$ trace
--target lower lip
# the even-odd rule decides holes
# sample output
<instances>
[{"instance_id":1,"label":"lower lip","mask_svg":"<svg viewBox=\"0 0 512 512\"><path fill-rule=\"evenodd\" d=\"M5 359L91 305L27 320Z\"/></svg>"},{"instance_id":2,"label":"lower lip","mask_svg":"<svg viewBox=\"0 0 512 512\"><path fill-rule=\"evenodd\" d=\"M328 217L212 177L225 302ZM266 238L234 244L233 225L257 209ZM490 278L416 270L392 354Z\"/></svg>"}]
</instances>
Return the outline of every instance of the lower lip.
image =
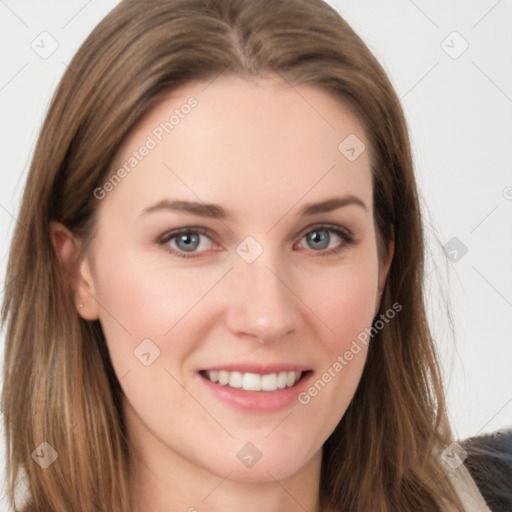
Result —
<instances>
[{"instance_id":1,"label":"lower lip","mask_svg":"<svg viewBox=\"0 0 512 512\"><path fill-rule=\"evenodd\" d=\"M291 406L296 401L298 396L307 386L307 384L311 377L312 372L307 372L293 387L275 391L245 391L239 388L233 388L226 385L224 386L212 382L205 377L199 374L200 379L215 396L222 401L236 408L246 411L271 412L279 411Z\"/></svg>"}]
</instances>

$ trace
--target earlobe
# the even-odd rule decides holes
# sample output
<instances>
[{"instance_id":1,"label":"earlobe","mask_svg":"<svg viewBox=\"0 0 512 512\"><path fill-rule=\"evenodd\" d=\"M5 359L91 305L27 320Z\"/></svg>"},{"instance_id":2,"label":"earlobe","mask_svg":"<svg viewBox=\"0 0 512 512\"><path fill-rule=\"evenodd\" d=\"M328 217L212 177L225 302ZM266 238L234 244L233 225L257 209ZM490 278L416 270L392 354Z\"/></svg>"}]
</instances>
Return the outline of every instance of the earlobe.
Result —
<instances>
[{"instance_id":1,"label":"earlobe","mask_svg":"<svg viewBox=\"0 0 512 512\"><path fill-rule=\"evenodd\" d=\"M79 300L78 309L79 314L86 320L97 320L99 317L98 303L96 299L96 293L94 281L91 271L89 262L87 258L85 258L80 262L77 295L77 299Z\"/></svg>"},{"instance_id":2,"label":"earlobe","mask_svg":"<svg viewBox=\"0 0 512 512\"><path fill-rule=\"evenodd\" d=\"M65 274L65 278L69 284L74 296L75 306L80 316L87 320L95 320L99 318L94 282L87 257L80 260L80 243L64 225L54 221L50 221L50 229L52 242L55 252L60 263L60 268Z\"/></svg>"}]
</instances>

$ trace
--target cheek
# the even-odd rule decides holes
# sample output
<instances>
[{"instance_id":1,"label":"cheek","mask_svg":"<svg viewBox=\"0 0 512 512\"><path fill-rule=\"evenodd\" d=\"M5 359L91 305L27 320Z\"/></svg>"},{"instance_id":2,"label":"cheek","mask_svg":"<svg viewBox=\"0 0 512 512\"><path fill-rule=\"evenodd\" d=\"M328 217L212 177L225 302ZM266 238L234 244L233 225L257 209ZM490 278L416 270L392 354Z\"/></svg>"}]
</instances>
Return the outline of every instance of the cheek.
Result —
<instances>
[{"instance_id":1,"label":"cheek","mask_svg":"<svg viewBox=\"0 0 512 512\"><path fill-rule=\"evenodd\" d=\"M142 423L140 437L149 429L166 445L216 472L225 474L232 469L232 458L248 435L266 454L271 474L285 474L292 467L298 467L319 450L343 415L355 392L365 360L365 347L339 370L328 372L350 348L353 341L372 322L377 290L377 259L371 245L352 252L332 265L298 259L286 266L285 279L299 298L295 303L300 312L299 330L295 334L301 349L316 365L317 375L309 390L294 405L293 420L287 420L285 428L274 430L272 437L267 435L281 420L272 422L273 427L242 424L238 415L223 414L222 419L236 434L235 442L226 441L224 432L219 430L218 424L194 401L181 385L188 382L195 397L194 381L186 381L194 353L199 353L213 331L221 340L224 330L223 316L229 308L236 306L236 299L218 291L224 286L232 286L231 280L221 281L229 268L219 264L194 268L179 264L172 266L161 257L145 255L104 239L96 266L97 298L100 305L100 318L108 344L112 362L130 406L131 416ZM152 340L161 351L160 356L148 367L135 359L134 352L145 338ZM188 418L187 427L183 427L182 417ZM272 455L285 452L285 457ZM213 403L207 410L215 411Z\"/></svg>"},{"instance_id":2,"label":"cheek","mask_svg":"<svg viewBox=\"0 0 512 512\"><path fill-rule=\"evenodd\" d=\"M322 338L324 346L331 355L349 345L358 334L371 325L374 315L378 292L378 267L376 254L371 251L365 252L361 251L343 263L326 271L322 269L317 271L317 275L310 275L302 280L303 295L307 304L311 306L313 313L324 326Z\"/></svg>"},{"instance_id":3,"label":"cheek","mask_svg":"<svg viewBox=\"0 0 512 512\"><path fill-rule=\"evenodd\" d=\"M119 251L113 244L105 244L97 259L95 286L101 324L107 339L114 366L118 368L118 374L122 374L130 369L134 363L134 350L146 339L151 340L163 355L169 343L169 336L173 338L172 350L175 360L185 355L182 353L193 351L193 329L207 327L208 317L204 308L206 303L201 300L222 276L225 270L221 268L210 269L188 268L178 265L171 267L162 264L162 254L150 255L128 250ZM183 325L188 327L188 336L175 337L172 333L180 333ZM202 313L204 321L202 325L197 322L197 316ZM196 321L191 323L191 317Z\"/></svg>"},{"instance_id":4,"label":"cheek","mask_svg":"<svg viewBox=\"0 0 512 512\"><path fill-rule=\"evenodd\" d=\"M316 282L317 286L311 288L307 299L308 303L314 305L314 314L319 320L315 323L319 325L317 351L323 354L313 378L306 389L298 397L301 410L306 417L317 418L317 422L311 423L312 437L322 440L327 439L343 416L352 400L358 386L365 363L370 339L369 333L374 316L378 285L377 257L371 250L367 252L360 251L356 257L347 260L328 273L318 274Z\"/></svg>"},{"instance_id":5,"label":"cheek","mask_svg":"<svg viewBox=\"0 0 512 512\"><path fill-rule=\"evenodd\" d=\"M333 330L338 338L337 348L343 350L366 328L371 325L374 315L374 311L377 292L377 286L376 277L372 276L371 272L359 274L355 272L339 283L337 293L330 296L330 304L331 308L329 312Z\"/></svg>"},{"instance_id":6,"label":"cheek","mask_svg":"<svg viewBox=\"0 0 512 512\"><path fill-rule=\"evenodd\" d=\"M374 316L375 298L377 291L376 279L371 271L367 272L362 269L354 269L350 272L341 272L337 280L332 280L325 290L318 290L315 299L315 304L319 305L319 314L328 329L323 329L324 334L320 339L325 358L317 378L325 377L324 381L329 383L333 380L333 385L329 384L330 390L323 399L330 395L338 404L338 408L333 408L333 418L337 421L351 400L354 394L366 360L367 349L370 338L368 334Z\"/></svg>"}]
</instances>

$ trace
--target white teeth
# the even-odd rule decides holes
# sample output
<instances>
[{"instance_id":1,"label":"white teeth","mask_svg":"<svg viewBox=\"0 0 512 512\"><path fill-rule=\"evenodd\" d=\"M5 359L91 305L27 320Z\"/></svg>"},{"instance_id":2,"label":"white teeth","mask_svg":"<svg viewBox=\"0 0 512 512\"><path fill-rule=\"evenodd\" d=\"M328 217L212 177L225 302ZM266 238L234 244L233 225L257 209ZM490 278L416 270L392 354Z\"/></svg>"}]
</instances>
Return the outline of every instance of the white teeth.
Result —
<instances>
[{"instance_id":1,"label":"white teeth","mask_svg":"<svg viewBox=\"0 0 512 512\"><path fill-rule=\"evenodd\" d=\"M218 384L235 388L240 388L247 391L274 391L295 385L302 376L302 372L286 371L275 373L262 375L252 373L230 372L222 370L216 371L204 371L204 375L211 381Z\"/></svg>"},{"instance_id":2,"label":"white teeth","mask_svg":"<svg viewBox=\"0 0 512 512\"><path fill-rule=\"evenodd\" d=\"M272 391L277 389L277 374L273 374L263 375L261 378L261 390L266 391Z\"/></svg>"},{"instance_id":3,"label":"white teeth","mask_svg":"<svg viewBox=\"0 0 512 512\"><path fill-rule=\"evenodd\" d=\"M227 385L229 382L229 373L225 371L219 371L219 384L222 385Z\"/></svg>"},{"instance_id":4,"label":"white teeth","mask_svg":"<svg viewBox=\"0 0 512 512\"><path fill-rule=\"evenodd\" d=\"M235 388L241 388L242 386L242 374L239 372L233 372L230 374L229 381L229 386Z\"/></svg>"},{"instance_id":5,"label":"white teeth","mask_svg":"<svg viewBox=\"0 0 512 512\"><path fill-rule=\"evenodd\" d=\"M286 387L287 383L287 372L280 372L277 377L277 387L281 389L283 389Z\"/></svg>"},{"instance_id":6,"label":"white teeth","mask_svg":"<svg viewBox=\"0 0 512 512\"><path fill-rule=\"evenodd\" d=\"M257 391L261 391L261 376L257 374L249 373L245 373L243 376L243 383L242 387L244 390Z\"/></svg>"}]
</instances>

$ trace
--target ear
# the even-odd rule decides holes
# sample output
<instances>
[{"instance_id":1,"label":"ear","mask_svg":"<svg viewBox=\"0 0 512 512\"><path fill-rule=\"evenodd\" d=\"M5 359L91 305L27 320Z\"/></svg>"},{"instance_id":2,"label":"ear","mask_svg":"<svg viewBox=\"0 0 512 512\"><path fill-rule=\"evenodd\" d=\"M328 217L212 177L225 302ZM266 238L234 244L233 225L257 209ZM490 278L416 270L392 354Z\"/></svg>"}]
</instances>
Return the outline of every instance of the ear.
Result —
<instances>
[{"instance_id":1,"label":"ear","mask_svg":"<svg viewBox=\"0 0 512 512\"><path fill-rule=\"evenodd\" d=\"M393 229L392 231L392 236L388 244L388 248L386 260L384 264L379 270L379 274L378 293L375 307L375 311L374 316L376 315L379 309L381 300L387 277L392 261L394 253L395 243Z\"/></svg>"},{"instance_id":2,"label":"ear","mask_svg":"<svg viewBox=\"0 0 512 512\"><path fill-rule=\"evenodd\" d=\"M53 246L62 268L70 282L71 288L74 293L74 299L78 313L86 320L95 320L99 318L98 304L96 300L96 292L90 264L88 256L80 259L80 243L64 225L54 221L50 221L50 227L51 237Z\"/></svg>"}]
</instances>

